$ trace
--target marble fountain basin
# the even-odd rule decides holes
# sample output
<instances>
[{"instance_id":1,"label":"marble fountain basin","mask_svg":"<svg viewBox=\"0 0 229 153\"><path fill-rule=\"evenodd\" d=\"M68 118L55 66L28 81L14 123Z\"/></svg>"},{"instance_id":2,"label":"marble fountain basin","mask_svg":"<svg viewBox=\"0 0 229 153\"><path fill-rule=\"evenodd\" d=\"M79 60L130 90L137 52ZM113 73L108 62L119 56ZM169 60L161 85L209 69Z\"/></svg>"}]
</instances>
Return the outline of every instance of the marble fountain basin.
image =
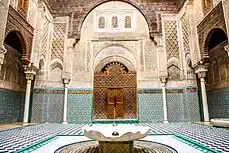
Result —
<instances>
[{"instance_id":1,"label":"marble fountain basin","mask_svg":"<svg viewBox=\"0 0 229 153\"><path fill-rule=\"evenodd\" d=\"M82 128L82 130L85 136L92 139L99 141L103 141L110 142L108 141L115 142L119 142L132 141L144 138L147 136L150 130L150 128L145 126L132 125L124 124L113 125L109 124L110 125L103 124L105 125L96 124L92 124L94 125L87 125ZM113 135L114 132L118 133L118 135Z\"/></svg>"},{"instance_id":2,"label":"marble fountain basin","mask_svg":"<svg viewBox=\"0 0 229 153\"><path fill-rule=\"evenodd\" d=\"M229 119L225 118L214 118L216 119L211 119L210 121L213 126L222 127L229 128Z\"/></svg>"}]
</instances>

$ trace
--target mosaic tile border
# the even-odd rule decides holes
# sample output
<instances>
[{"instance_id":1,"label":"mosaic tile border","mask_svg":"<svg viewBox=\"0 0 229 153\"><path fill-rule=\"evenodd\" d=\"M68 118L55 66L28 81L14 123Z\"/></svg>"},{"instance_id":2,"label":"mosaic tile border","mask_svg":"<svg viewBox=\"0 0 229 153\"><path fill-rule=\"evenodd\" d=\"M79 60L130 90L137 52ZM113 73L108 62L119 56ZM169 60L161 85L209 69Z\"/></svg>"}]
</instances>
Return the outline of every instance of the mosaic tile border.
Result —
<instances>
[{"instance_id":1,"label":"mosaic tile border","mask_svg":"<svg viewBox=\"0 0 229 153\"><path fill-rule=\"evenodd\" d=\"M179 135L169 134L149 134L149 136L174 136L172 137L185 144L186 144L191 147L203 152L212 153L221 153L218 151L216 151L210 148L200 144L183 136ZM62 135L57 134L59 135L49 137L36 143L32 145L30 145L15 152L13 153L26 153L34 151L58 139L58 137L63 136L83 136L82 134L80 135L68 135L60 134ZM83 142L94 141L92 140L89 140L85 141L80 141L79 143ZM139 141L145 141L150 142L149 140L136 140ZM170 147L169 145L168 147Z\"/></svg>"},{"instance_id":2,"label":"mosaic tile border","mask_svg":"<svg viewBox=\"0 0 229 153\"><path fill-rule=\"evenodd\" d=\"M178 93L193 92L197 92L198 88L196 85L196 87L192 87L186 86L188 87L180 88L166 88L166 93ZM149 89L145 88L147 89L142 88L138 88L138 94L153 94L162 93L162 89L160 88L155 88Z\"/></svg>"},{"instance_id":3,"label":"mosaic tile border","mask_svg":"<svg viewBox=\"0 0 229 153\"><path fill-rule=\"evenodd\" d=\"M37 149L42 147L57 139L58 139L58 134L57 136L53 136L40 141L32 145L26 146L28 147L23 148L20 150L13 152L16 153L27 153L37 150Z\"/></svg>"},{"instance_id":4,"label":"mosaic tile border","mask_svg":"<svg viewBox=\"0 0 229 153\"><path fill-rule=\"evenodd\" d=\"M33 90L34 94L64 94L64 88L34 88ZM166 88L166 93L176 93L193 92L197 92L198 88L199 87L186 87L182 88ZM68 93L71 94L93 94L93 89L84 89L78 88L80 89L74 88L69 88ZM162 89L161 88L149 89L138 88L138 94L151 94L162 93ZM1 88L0 90L1 92Z\"/></svg>"},{"instance_id":5,"label":"mosaic tile border","mask_svg":"<svg viewBox=\"0 0 229 153\"><path fill-rule=\"evenodd\" d=\"M205 152L210 153L221 153L218 151L216 151L210 148L198 143L183 136L177 135L173 135L174 138L192 147L196 149L205 153Z\"/></svg>"},{"instance_id":6,"label":"mosaic tile border","mask_svg":"<svg viewBox=\"0 0 229 153\"><path fill-rule=\"evenodd\" d=\"M64 88L34 88L33 91L34 94L64 94ZM92 94L93 92L93 90L89 89L73 89L69 88L68 93L69 94Z\"/></svg>"}]
</instances>

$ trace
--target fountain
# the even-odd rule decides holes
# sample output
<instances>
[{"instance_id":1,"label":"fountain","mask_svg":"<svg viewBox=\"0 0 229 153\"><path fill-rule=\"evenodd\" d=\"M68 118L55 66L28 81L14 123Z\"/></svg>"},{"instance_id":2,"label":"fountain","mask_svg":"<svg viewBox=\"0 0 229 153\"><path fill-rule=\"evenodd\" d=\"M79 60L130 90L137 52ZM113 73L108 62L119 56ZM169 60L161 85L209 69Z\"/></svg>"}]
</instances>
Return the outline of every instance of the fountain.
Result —
<instances>
[{"instance_id":1,"label":"fountain","mask_svg":"<svg viewBox=\"0 0 229 153\"><path fill-rule=\"evenodd\" d=\"M149 127L140 126L132 125L125 125L121 124L117 125L113 124L113 126L111 125L94 125L90 126L88 125L82 128L83 131L85 136L94 140L97 140L99 143L98 147L99 149L99 153L110 153L117 152L134 153L134 140L138 140L144 138L148 135L149 131Z\"/></svg>"},{"instance_id":2,"label":"fountain","mask_svg":"<svg viewBox=\"0 0 229 153\"><path fill-rule=\"evenodd\" d=\"M128 124L117 124L119 125L113 124L114 125L108 124L94 124L92 125L87 125L82 128L83 135L93 140L81 141L63 146L55 151L55 153L111 153L141 153L145 152L150 153L177 153L177 151L169 146L163 144L145 140L138 140L144 138L149 134L150 128L145 126L141 126Z\"/></svg>"}]
</instances>

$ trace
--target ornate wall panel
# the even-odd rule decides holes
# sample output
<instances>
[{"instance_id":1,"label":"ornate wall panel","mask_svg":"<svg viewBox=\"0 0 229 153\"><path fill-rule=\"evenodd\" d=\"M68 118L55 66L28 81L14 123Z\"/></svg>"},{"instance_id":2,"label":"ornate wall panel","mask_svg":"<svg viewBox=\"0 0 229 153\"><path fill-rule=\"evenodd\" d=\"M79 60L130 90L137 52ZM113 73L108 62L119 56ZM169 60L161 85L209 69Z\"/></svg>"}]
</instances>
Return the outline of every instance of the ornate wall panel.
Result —
<instances>
[{"instance_id":1,"label":"ornate wall panel","mask_svg":"<svg viewBox=\"0 0 229 153\"><path fill-rule=\"evenodd\" d=\"M33 100L32 111L31 122L36 123L41 123L45 122L54 123L61 123L63 120L63 111L64 93L64 89L46 89L42 88L44 89L34 89L33 92Z\"/></svg>"},{"instance_id":2,"label":"ornate wall panel","mask_svg":"<svg viewBox=\"0 0 229 153\"><path fill-rule=\"evenodd\" d=\"M178 43L177 26L177 22L175 21L164 21L165 36L166 46L167 59L169 59L171 57L175 57L179 59L179 50Z\"/></svg>"},{"instance_id":3,"label":"ornate wall panel","mask_svg":"<svg viewBox=\"0 0 229 153\"><path fill-rule=\"evenodd\" d=\"M128 72L127 68L122 65L121 63L115 62L111 62L107 66L106 65L102 71L103 72L95 73L94 78L94 98L93 115L93 119L105 119L109 118L107 114L107 107L109 95L107 95L107 91L110 90L118 89L122 89L123 99L123 116L120 118L127 119L137 119L137 105L136 94L137 96L136 89L137 85L136 84L136 73L134 72Z\"/></svg>"},{"instance_id":4,"label":"ornate wall panel","mask_svg":"<svg viewBox=\"0 0 229 153\"><path fill-rule=\"evenodd\" d=\"M12 31L19 31L22 36L22 42L21 42L23 47L22 48L22 58L23 62L27 63L28 64L30 60L31 51L32 47L33 36L34 30L32 26L11 6L9 8L9 12L7 22L5 37L6 36Z\"/></svg>"},{"instance_id":5,"label":"ornate wall panel","mask_svg":"<svg viewBox=\"0 0 229 153\"><path fill-rule=\"evenodd\" d=\"M155 70L157 67L157 56L155 48L155 46L152 41L148 40L150 41L146 41L144 45L145 61L146 69L149 70L153 70L151 69Z\"/></svg>"},{"instance_id":6,"label":"ornate wall panel","mask_svg":"<svg viewBox=\"0 0 229 153\"><path fill-rule=\"evenodd\" d=\"M44 20L44 24L43 26L45 27L43 27L41 39L42 39L41 46L41 54L45 56L48 48L47 49L48 45L49 38L50 36L49 37L50 30L49 32L50 28L49 30L50 22L45 15Z\"/></svg>"},{"instance_id":7,"label":"ornate wall panel","mask_svg":"<svg viewBox=\"0 0 229 153\"><path fill-rule=\"evenodd\" d=\"M185 14L181 17L180 21L181 19L182 34L183 41L183 45L185 53L186 54L190 52L189 41L189 31L188 26L189 28L189 23L187 14Z\"/></svg>"},{"instance_id":8,"label":"ornate wall panel","mask_svg":"<svg viewBox=\"0 0 229 153\"><path fill-rule=\"evenodd\" d=\"M57 58L61 59L62 61L63 59L64 45L64 41L66 30L66 28L67 24L65 23L54 23L54 31L52 43L52 59Z\"/></svg>"}]
</instances>

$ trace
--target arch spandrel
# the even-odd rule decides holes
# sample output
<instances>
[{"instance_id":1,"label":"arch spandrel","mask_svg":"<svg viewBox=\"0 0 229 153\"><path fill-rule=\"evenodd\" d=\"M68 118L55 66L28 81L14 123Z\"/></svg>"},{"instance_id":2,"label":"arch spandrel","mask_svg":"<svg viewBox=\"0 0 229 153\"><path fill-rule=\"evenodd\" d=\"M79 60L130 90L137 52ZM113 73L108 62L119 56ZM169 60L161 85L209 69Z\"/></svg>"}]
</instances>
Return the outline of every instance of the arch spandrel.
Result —
<instances>
[{"instance_id":1,"label":"arch spandrel","mask_svg":"<svg viewBox=\"0 0 229 153\"><path fill-rule=\"evenodd\" d=\"M162 33L161 22L161 15L155 12L154 10L146 11L134 2L130 0L116 0L119 2L123 2L129 4L138 10L142 15L145 19L148 26L148 34L151 39L153 39L155 35L159 35ZM72 14L71 32L69 34L69 38L76 38L76 40L79 40L81 37L81 30L83 26L83 24L88 15L97 7L105 3L110 2L109 0L102 0L93 4L84 11L80 10L75 10Z\"/></svg>"}]
</instances>

